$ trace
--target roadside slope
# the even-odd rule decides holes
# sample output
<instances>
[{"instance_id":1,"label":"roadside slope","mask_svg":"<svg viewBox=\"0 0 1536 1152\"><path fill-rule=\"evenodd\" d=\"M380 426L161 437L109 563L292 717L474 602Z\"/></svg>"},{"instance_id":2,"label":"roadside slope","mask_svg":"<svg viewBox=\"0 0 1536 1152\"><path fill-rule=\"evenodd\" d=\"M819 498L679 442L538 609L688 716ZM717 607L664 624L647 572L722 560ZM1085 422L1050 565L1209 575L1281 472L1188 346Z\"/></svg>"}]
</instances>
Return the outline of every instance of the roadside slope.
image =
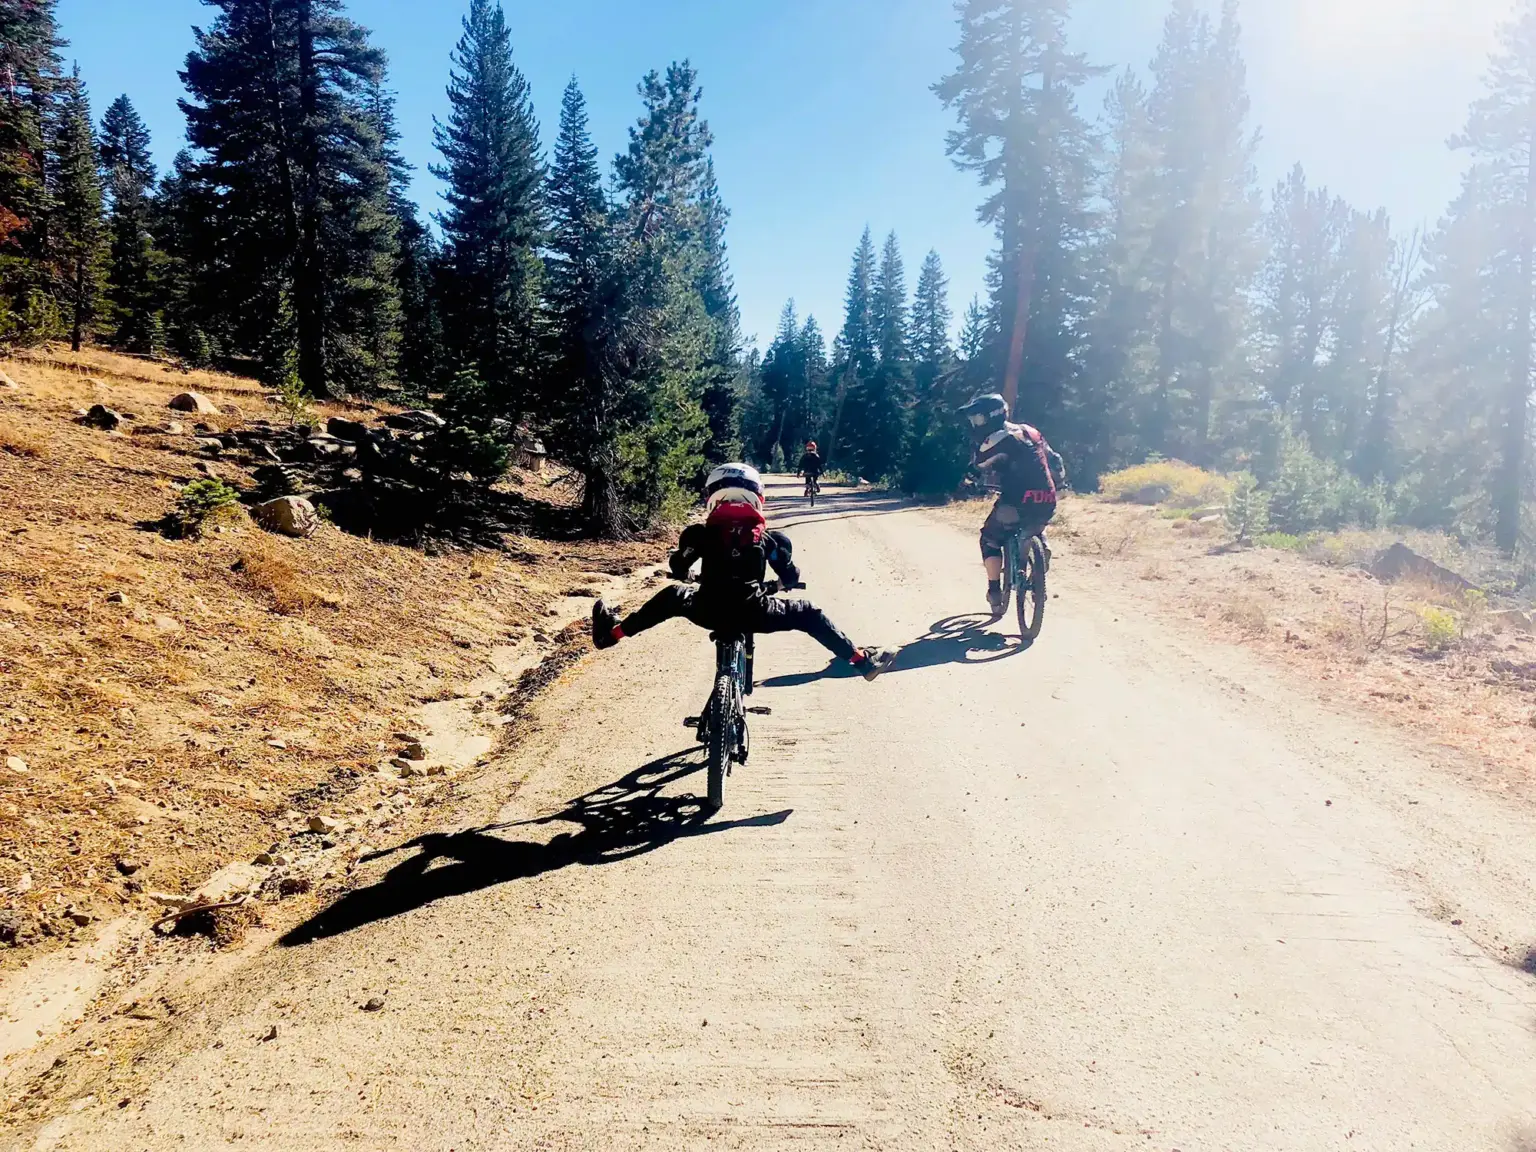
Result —
<instances>
[{"instance_id":1,"label":"roadside slope","mask_svg":"<svg viewBox=\"0 0 1536 1152\"><path fill-rule=\"evenodd\" d=\"M1526 897L1536 866L1536 825L1527 806L1466 787L1383 727L1324 709L1243 653L1168 635L1064 547L1044 637L1027 653L964 614L979 594L972 534L882 498L840 496L789 521L815 595L858 640L909 641L897 670L872 686L845 675L801 637L763 639L753 763L728 782L726 811L706 822L691 797L698 767L680 722L708 693L708 639L679 623L592 660L544 699L537 732L479 785L462 827L389 854L364 873L365 887L231 979L186 998L162 1043L137 1062L88 1053L47 1077L27 1108L58 1119L15 1129L16 1147L345 1147L752 1148L1517 1148L1536 1131L1536 981L1527 969L1536 921Z\"/></svg>"}]
</instances>

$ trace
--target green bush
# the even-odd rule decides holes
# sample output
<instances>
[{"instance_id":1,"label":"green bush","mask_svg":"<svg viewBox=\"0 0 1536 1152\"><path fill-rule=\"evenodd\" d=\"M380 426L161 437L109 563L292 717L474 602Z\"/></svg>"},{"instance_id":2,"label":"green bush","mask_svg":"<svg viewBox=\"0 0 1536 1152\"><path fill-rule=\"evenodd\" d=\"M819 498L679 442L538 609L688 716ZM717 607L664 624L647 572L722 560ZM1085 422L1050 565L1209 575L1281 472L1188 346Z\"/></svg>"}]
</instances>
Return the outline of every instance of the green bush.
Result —
<instances>
[{"instance_id":1,"label":"green bush","mask_svg":"<svg viewBox=\"0 0 1536 1152\"><path fill-rule=\"evenodd\" d=\"M1260 489L1256 480L1251 474L1244 473L1238 477L1226 504L1225 517L1227 525L1236 540L1241 543L1263 535L1268 531L1270 520L1270 495Z\"/></svg>"},{"instance_id":2,"label":"green bush","mask_svg":"<svg viewBox=\"0 0 1536 1152\"><path fill-rule=\"evenodd\" d=\"M1345 526L1377 527L1388 519L1391 495L1383 484L1368 486L1333 462L1320 458L1312 452L1304 438L1286 429L1281 436L1276 472L1268 488L1270 495L1270 521L1275 528L1286 533L1298 535L1317 530L1335 530Z\"/></svg>"},{"instance_id":3,"label":"green bush","mask_svg":"<svg viewBox=\"0 0 1536 1152\"><path fill-rule=\"evenodd\" d=\"M182 490L172 520L179 535L186 536L197 536L214 520L238 504L240 492L216 477L192 481Z\"/></svg>"},{"instance_id":4,"label":"green bush","mask_svg":"<svg viewBox=\"0 0 1536 1152\"><path fill-rule=\"evenodd\" d=\"M1419 610L1423 638L1426 648L1432 651L1443 651L1453 645L1458 639L1461 631L1456 617L1451 611L1435 606L1423 606Z\"/></svg>"},{"instance_id":5,"label":"green bush","mask_svg":"<svg viewBox=\"0 0 1536 1152\"><path fill-rule=\"evenodd\" d=\"M1260 547L1297 552L1304 552L1307 547L1307 541L1304 537L1281 532L1271 532L1260 535L1253 542Z\"/></svg>"}]
</instances>

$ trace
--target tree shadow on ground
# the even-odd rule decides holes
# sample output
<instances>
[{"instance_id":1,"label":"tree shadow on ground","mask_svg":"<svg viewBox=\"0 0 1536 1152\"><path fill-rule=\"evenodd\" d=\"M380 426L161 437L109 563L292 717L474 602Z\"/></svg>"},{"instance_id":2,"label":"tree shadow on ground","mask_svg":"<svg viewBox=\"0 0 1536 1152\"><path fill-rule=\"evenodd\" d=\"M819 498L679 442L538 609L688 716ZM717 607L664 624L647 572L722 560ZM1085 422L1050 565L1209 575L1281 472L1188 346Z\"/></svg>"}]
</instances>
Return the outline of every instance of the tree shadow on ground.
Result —
<instances>
[{"instance_id":1,"label":"tree shadow on ground","mask_svg":"<svg viewBox=\"0 0 1536 1152\"><path fill-rule=\"evenodd\" d=\"M339 935L450 898L569 867L606 865L643 855L684 838L783 824L793 814L791 809L748 818L710 822L711 813L702 800L692 795L663 795L661 790L701 770L694 748L652 762L617 781L571 801L562 812L532 820L487 826L455 833L430 833L390 849L363 857L364 862L418 849L374 884L354 890L280 939L283 946L296 946ZM547 842L509 839L500 834L512 829L560 823L579 824L579 832L560 832Z\"/></svg>"},{"instance_id":2,"label":"tree shadow on ground","mask_svg":"<svg viewBox=\"0 0 1536 1152\"><path fill-rule=\"evenodd\" d=\"M949 664L976 666L991 664L1015 656L1028 649L1019 637L988 630L994 618L981 614L965 614L936 621L924 636L902 647L894 665L885 675ZM761 681L761 686L767 688L797 687L828 679L842 679L860 675L859 671L845 661L834 660L825 668L814 672L777 676Z\"/></svg>"}]
</instances>

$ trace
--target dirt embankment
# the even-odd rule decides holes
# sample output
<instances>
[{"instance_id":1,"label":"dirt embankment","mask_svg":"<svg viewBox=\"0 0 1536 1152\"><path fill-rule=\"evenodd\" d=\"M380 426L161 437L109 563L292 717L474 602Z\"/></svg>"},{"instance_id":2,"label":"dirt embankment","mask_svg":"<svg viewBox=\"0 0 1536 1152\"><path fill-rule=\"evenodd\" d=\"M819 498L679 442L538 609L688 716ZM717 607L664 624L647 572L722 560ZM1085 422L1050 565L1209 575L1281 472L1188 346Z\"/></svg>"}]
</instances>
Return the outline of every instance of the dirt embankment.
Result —
<instances>
[{"instance_id":1,"label":"dirt embankment","mask_svg":"<svg viewBox=\"0 0 1536 1152\"><path fill-rule=\"evenodd\" d=\"M1410 579L1384 583L1369 572L1373 559L1396 538L1391 532L1337 534L1305 542L1305 550L1233 547L1224 525L1097 498L1074 498L1066 502L1051 535L1070 541L1070 564L1088 563L1116 574L1125 593L1173 629L1183 624L1203 634L1254 649L1306 675L1324 696L1383 717L1412 731L1426 743L1476 754L1484 768L1478 784L1496 792L1517 794L1536 800L1536 640L1528 614L1484 596ZM960 523L981 522L987 505L977 502L952 506L942 514ZM1433 542L1413 540L1422 549Z\"/></svg>"},{"instance_id":2,"label":"dirt embankment","mask_svg":"<svg viewBox=\"0 0 1536 1152\"><path fill-rule=\"evenodd\" d=\"M507 481L530 510L527 534L503 536L503 551L390 545L325 523L308 540L272 535L237 515L198 539L171 539L158 528L186 483L212 475L247 491L262 460L256 451L217 449L207 438L282 418L252 381L101 354L54 354L0 363L15 388L0 386L0 970L47 944L88 939L102 922L126 911L158 912L152 892L187 892L225 864L249 860L322 810L346 820L359 790L419 727L422 705L462 697L511 654L548 641L550 607L655 559L662 545L652 540L617 546L550 537L539 524L568 524L569 489L521 472ZM169 399L190 389L207 396L219 411L188 415L168 410ZM115 432L80 423L78 413L100 403L124 418ZM326 406L318 413L377 423L383 410Z\"/></svg>"}]
</instances>

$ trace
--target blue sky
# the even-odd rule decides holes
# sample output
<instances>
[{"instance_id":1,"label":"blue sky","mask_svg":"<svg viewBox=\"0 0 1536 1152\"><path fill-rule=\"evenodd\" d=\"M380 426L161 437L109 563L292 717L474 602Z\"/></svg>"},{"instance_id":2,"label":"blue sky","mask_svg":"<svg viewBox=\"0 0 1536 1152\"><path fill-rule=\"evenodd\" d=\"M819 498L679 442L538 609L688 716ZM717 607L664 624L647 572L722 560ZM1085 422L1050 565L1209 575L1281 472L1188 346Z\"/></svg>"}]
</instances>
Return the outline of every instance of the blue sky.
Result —
<instances>
[{"instance_id":1,"label":"blue sky","mask_svg":"<svg viewBox=\"0 0 1536 1152\"><path fill-rule=\"evenodd\" d=\"M611 156L639 111L634 84L645 71L688 56L700 71L722 190L733 215L729 241L746 332L766 344L787 297L816 316L829 336L840 325L842 287L852 250L866 222L878 233L898 232L912 279L924 253L937 248L950 276L956 313L981 289L990 237L973 218L980 195L971 176L953 169L943 151L950 120L929 89L950 66L956 24L950 0L505 0L517 58L532 86L537 110L552 135L562 87L574 72L588 96L597 143ZM1476 94L1505 0L1247 0L1242 12L1256 127L1262 128L1261 177L1268 187L1299 158L1314 179L1363 206L1385 205L1401 228L1433 221L1455 192L1461 161L1444 146ZM97 115L118 93L127 92L154 132L157 157L164 167L182 142L178 70L191 44L190 26L211 21L214 10L195 0L59 0L60 24L91 91ZM352 0L348 10L389 54L407 158L417 166L417 197L434 209L432 116L444 114L447 65L468 0ZM1078 45L1100 64L1143 69L1154 52L1167 6L1163 0L1079 0L1074 23ZM1084 100L1096 115L1098 94Z\"/></svg>"}]
</instances>

